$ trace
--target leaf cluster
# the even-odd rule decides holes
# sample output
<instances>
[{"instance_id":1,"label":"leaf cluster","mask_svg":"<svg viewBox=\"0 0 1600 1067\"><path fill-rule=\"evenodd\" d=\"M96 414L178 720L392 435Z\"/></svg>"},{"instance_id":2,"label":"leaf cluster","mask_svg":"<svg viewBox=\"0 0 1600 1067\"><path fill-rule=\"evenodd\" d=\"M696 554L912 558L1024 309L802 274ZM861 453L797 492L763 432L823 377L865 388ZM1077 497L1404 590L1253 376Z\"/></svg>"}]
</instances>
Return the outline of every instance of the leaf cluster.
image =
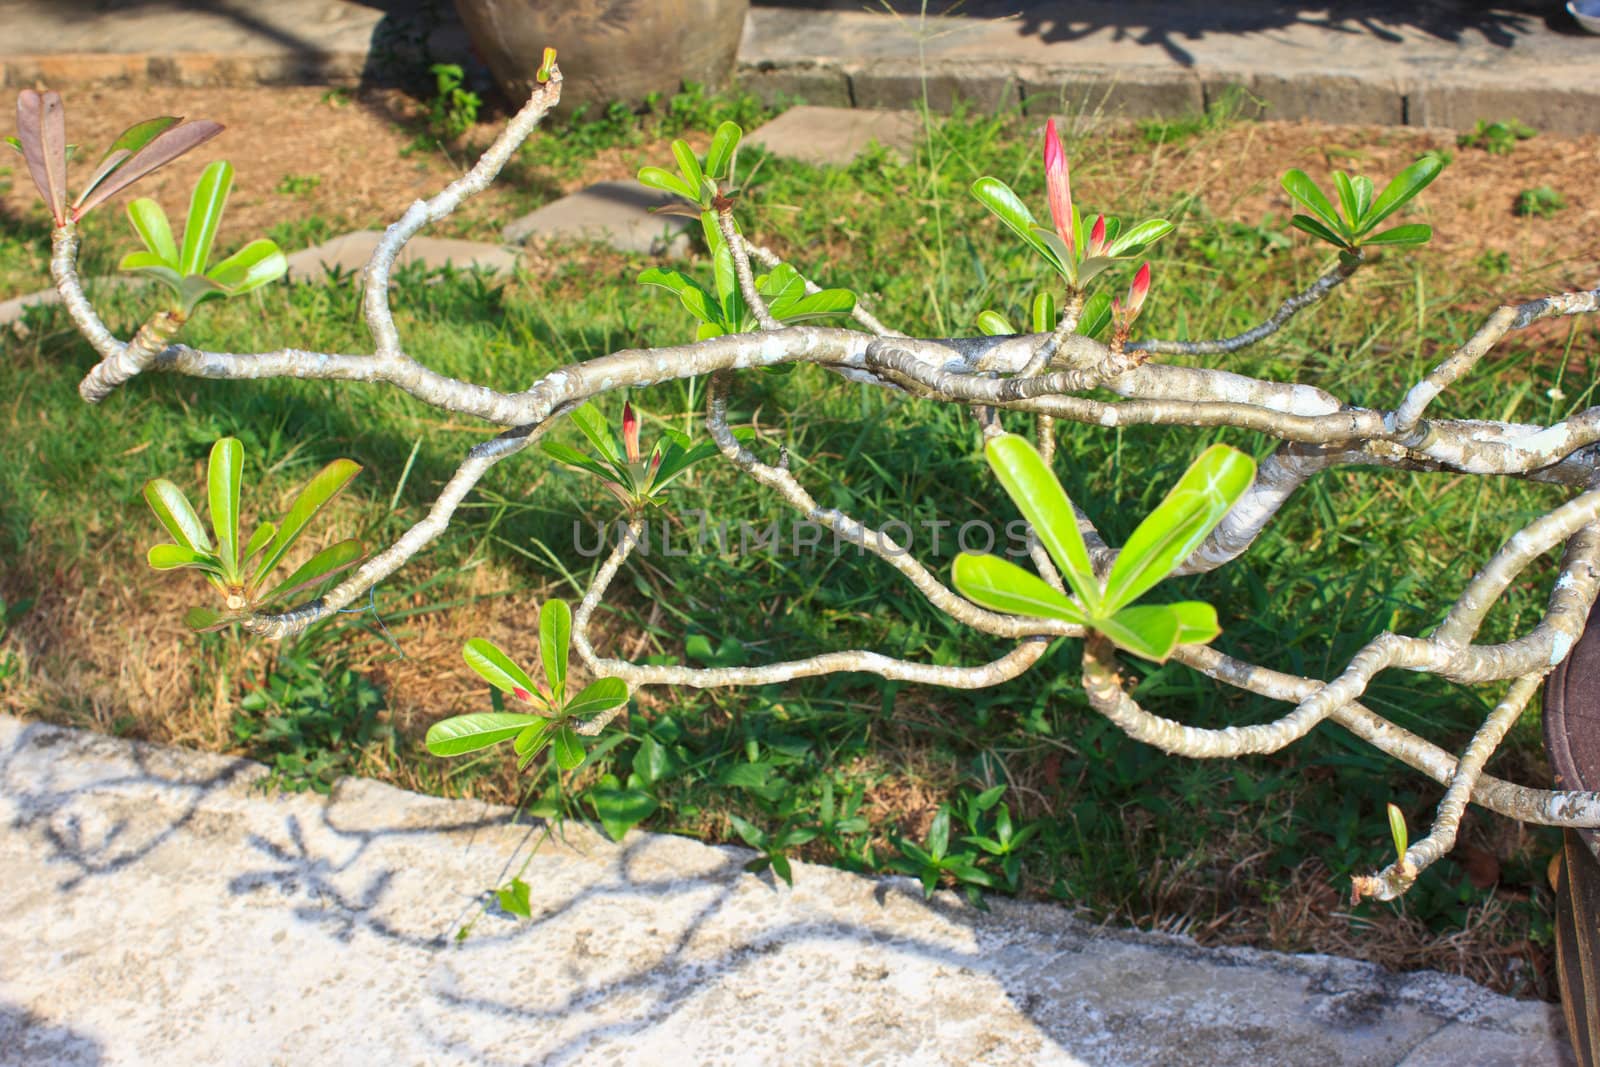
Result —
<instances>
[{"instance_id":1,"label":"leaf cluster","mask_svg":"<svg viewBox=\"0 0 1600 1067\"><path fill-rule=\"evenodd\" d=\"M1372 180L1335 171L1332 176L1340 205L1339 210L1309 176L1299 169L1288 170L1280 181L1285 191L1311 214L1294 214L1291 225L1339 249L1346 262L1354 261L1362 247L1419 245L1431 239L1431 227L1424 224L1404 224L1374 233L1378 225L1416 196L1442 172L1444 161L1436 155L1424 155L1389 182L1375 198Z\"/></svg>"},{"instance_id":2,"label":"leaf cluster","mask_svg":"<svg viewBox=\"0 0 1600 1067\"><path fill-rule=\"evenodd\" d=\"M566 693L572 616L567 602L554 598L546 603L539 614L540 652L546 684L538 684L497 646L482 637L469 640L463 648L464 661L496 690L536 709L531 713L497 711L456 716L435 723L426 733L425 744L430 753L443 757L463 755L510 739L522 770L548 745L558 767L566 772L576 768L587 758L583 740L574 727L582 720L626 704L630 696L625 682L615 677L599 678L572 696Z\"/></svg>"},{"instance_id":3,"label":"leaf cluster","mask_svg":"<svg viewBox=\"0 0 1600 1067\"><path fill-rule=\"evenodd\" d=\"M183 490L165 478L151 479L144 488L144 497L174 542L154 545L146 552L149 565L159 570L197 568L225 599L224 613L196 606L186 616L186 624L199 632L221 629L261 607L315 587L359 562L363 551L358 539L346 539L322 549L275 586L266 583L314 518L362 469L348 458L332 461L308 482L278 522L263 522L245 543L240 542L240 506L244 449L239 440L230 437L217 440L210 453L207 490L213 540Z\"/></svg>"},{"instance_id":4,"label":"leaf cluster","mask_svg":"<svg viewBox=\"0 0 1600 1067\"><path fill-rule=\"evenodd\" d=\"M1250 457L1228 446L1214 445L1200 455L1158 506L1134 529L1103 583L1096 577L1070 500L1048 465L1024 438L1009 434L993 438L986 447L987 460L1004 488L1026 518L1077 599L1072 600L1039 577L998 556L964 553L954 562L954 584L962 595L986 608L1010 614L1063 620L1102 633L1120 648L1147 659L1163 663L1179 644L1207 643L1221 632L1213 606L1192 601L1158 605L1134 605L1134 601L1184 563L1252 482L1256 465Z\"/></svg>"},{"instance_id":5,"label":"leaf cluster","mask_svg":"<svg viewBox=\"0 0 1600 1067\"><path fill-rule=\"evenodd\" d=\"M666 428L647 456L631 461L626 446L593 404L585 403L570 414L571 420L600 454L598 460L568 445L547 438L540 442L542 451L556 461L593 475L622 503L631 510L660 504L661 493L692 466L716 454L717 446L711 441L693 442L683 433Z\"/></svg>"},{"instance_id":6,"label":"leaf cluster","mask_svg":"<svg viewBox=\"0 0 1600 1067\"><path fill-rule=\"evenodd\" d=\"M1104 247L1093 247L1088 240L1091 232L1076 204L1071 207L1073 242L1071 247L1050 227L1039 224L1017 194L1005 182L991 176L978 178L972 188L972 195L996 216L1061 275L1070 289L1081 290L1096 276L1120 260L1137 256L1156 241L1170 233L1174 227L1170 220L1155 218L1142 221L1124 231L1122 221L1114 216L1103 216L1105 223Z\"/></svg>"},{"instance_id":7,"label":"leaf cluster","mask_svg":"<svg viewBox=\"0 0 1600 1067\"><path fill-rule=\"evenodd\" d=\"M233 180L231 164L221 160L208 165L193 191L180 249L166 215L158 203L151 198L136 199L127 206L128 215L146 250L125 255L118 268L152 277L170 289L176 300L175 310L187 318L198 303L213 296L234 297L278 280L287 272L287 260L277 244L269 239L257 239L213 267L208 264Z\"/></svg>"}]
</instances>

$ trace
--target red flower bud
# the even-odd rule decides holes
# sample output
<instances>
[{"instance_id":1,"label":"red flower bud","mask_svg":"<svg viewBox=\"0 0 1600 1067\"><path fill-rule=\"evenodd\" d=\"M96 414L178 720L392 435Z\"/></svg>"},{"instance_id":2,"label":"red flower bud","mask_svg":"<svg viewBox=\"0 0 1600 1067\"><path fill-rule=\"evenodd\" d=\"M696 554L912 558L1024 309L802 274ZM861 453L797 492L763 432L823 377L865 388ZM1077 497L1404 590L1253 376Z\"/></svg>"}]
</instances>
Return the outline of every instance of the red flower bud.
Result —
<instances>
[{"instance_id":1,"label":"red flower bud","mask_svg":"<svg viewBox=\"0 0 1600 1067\"><path fill-rule=\"evenodd\" d=\"M1106 233L1107 228L1104 214L1098 216L1090 233L1087 252L1090 257L1096 257L1102 255L1107 249Z\"/></svg>"},{"instance_id":2,"label":"red flower bud","mask_svg":"<svg viewBox=\"0 0 1600 1067\"><path fill-rule=\"evenodd\" d=\"M512 692L516 699L526 703L533 703L533 697L531 693L524 688L518 686L513 688Z\"/></svg>"},{"instance_id":3,"label":"red flower bud","mask_svg":"<svg viewBox=\"0 0 1600 1067\"><path fill-rule=\"evenodd\" d=\"M622 424L624 444L627 458L630 463L637 463L640 458L640 445L639 441L640 433L639 421L630 403L625 401Z\"/></svg>"},{"instance_id":4,"label":"red flower bud","mask_svg":"<svg viewBox=\"0 0 1600 1067\"><path fill-rule=\"evenodd\" d=\"M1127 314L1129 323L1138 316L1150 288L1151 280L1151 271L1149 263L1145 262L1136 274L1129 290L1129 298Z\"/></svg>"},{"instance_id":5,"label":"red flower bud","mask_svg":"<svg viewBox=\"0 0 1600 1067\"><path fill-rule=\"evenodd\" d=\"M1044 157L1049 205L1056 231L1071 251L1074 247L1072 216L1072 201L1068 163L1053 118L1047 121L1045 134Z\"/></svg>"}]
</instances>

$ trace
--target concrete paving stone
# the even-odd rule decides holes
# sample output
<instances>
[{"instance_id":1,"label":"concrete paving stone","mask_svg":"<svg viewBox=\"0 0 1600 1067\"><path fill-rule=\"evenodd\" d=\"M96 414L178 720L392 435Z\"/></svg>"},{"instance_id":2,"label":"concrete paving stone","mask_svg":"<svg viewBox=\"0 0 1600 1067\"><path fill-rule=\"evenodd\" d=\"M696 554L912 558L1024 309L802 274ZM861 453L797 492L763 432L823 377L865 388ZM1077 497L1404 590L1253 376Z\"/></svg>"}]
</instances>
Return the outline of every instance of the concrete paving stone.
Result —
<instances>
[{"instance_id":1,"label":"concrete paving stone","mask_svg":"<svg viewBox=\"0 0 1600 1067\"><path fill-rule=\"evenodd\" d=\"M1318 120L1354 124L1404 125L1406 117L1406 97L1403 87L1396 82L1385 84L1346 75L1318 74L1276 74L1240 72L1211 75L1201 80L1206 107L1231 99L1230 93L1242 89L1247 95L1239 99L1239 118L1275 121Z\"/></svg>"},{"instance_id":2,"label":"concrete paving stone","mask_svg":"<svg viewBox=\"0 0 1600 1067\"><path fill-rule=\"evenodd\" d=\"M790 109L745 137L746 143L763 146L776 155L816 165L846 165L875 141L905 159L922 131L917 112L802 106Z\"/></svg>"},{"instance_id":3,"label":"concrete paving stone","mask_svg":"<svg viewBox=\"0 0 1600 1067\"><path fill-rule=\"evenodd\" d=\"M754 95L768 106L798 101L807 104L826 107L851 107L849 76L836 65L824 65L812 62L791 63L764 63L743 65L736 78L741 89Z\"/></svg>"},{"instance_id":4,"label":"concrete paving stone","mask_svg":"<svg viewBox=\"0 0 1600 1067\"><path fill-rule=\"evenodd\" d=\"M690 228L698 224L687 216L653 214L648 209L682 201L630 181L599 182L551 203L506 225L501 234L508 243L519 244L535 238L603 241L622 251L654 255L681 256L688 253Z\"/></svg>"},{"instance_id":5,"label":"concrete paving stone","mask_svg":"<svg viewBox=\"0 0 1600 1067\"><path fill-rule=\"evenodd\" d=\"M912 61L887 61L870 65L850 65L845 68L849 74L852 101L857 108L888 110L911 109L925 103L932 111L949 112L960 102L980 112L1000 111L1018 107L1020 82L1016 75L1008 72L996 73L993 64L942 63L931 67Z\"/></svg>"},{"instance_id":6,"label":"concrete paving stone","mask_svg":"<svg viewBox=\"0 0 1600 1067\"><path fill-rule=\"evenodd\" d=\"M481 269L496 273L509 272L514 269L518 258L515 250L483 242L421 236L411 239L396 259L397 268L419 263L430 269L452 266L458 270ZM289 255L289 278L297 282L321 282L326 276L329 268L359 274L365 267L382 236L382 231L356 231Z\"/></svg>"},{"instance_id":7,"label":"concrete paving stone","mask_svg":"<svg viewBox=\"0 0 1600 1067\"><path fill-rule=\"evenodd\" d=\"M1407 93L1407 121L1410 125L1447 127L1460 130L1471 130L1479 120L1494 121L1516 119L1538 130L1557 133L1574 134L1600 131L1600 95L1563 88L1561 80L1540 81L1520 84L1470 83L1428 83L1414 87ZM1600 48L1596 48L1595 66L1600 69Z\"/></svg>"},{"instance_id":8,"label":"concrete paving stone","mask_svg":"<svg viewBox=\"0 0 1600 1067\"><path fill-rule=\"evenodd\" d=\"M265 769L253 762L0 718L0 1063L763 1064L1208 1065L1558 1064L1564 1054L1552 1006L1503 998L1464 980L1431 973L1393 974L1357 961L1236 949L1206 950L1178 937L1113 931L1078 920L1059 905L996 899L987 914L944 892L927 901L909 878L870 878L796 862L794 887L742 871L750 852L635 831L616 845L575 824L548 842L504 808L416 795L374 782L347 778L328 796L262 793ZM531 920L500 912L487 892L519 869L530 853Z\"/></svg>"},{"instance_id":9,"label":"concrete paving stone","mask_svg":"<svg viewBox=\"0 0 1600 1067\"><path fill-rule=\"evenodd\" d=\"M1175 118L1202 113L1204 98L1199 78L1191 73L1180 72L1025 69L1022 74L1021 89L1025 112L1030 115L1066 114L1073 117L1114 119L1144 117Z\"/></svg>"}]
</instances>

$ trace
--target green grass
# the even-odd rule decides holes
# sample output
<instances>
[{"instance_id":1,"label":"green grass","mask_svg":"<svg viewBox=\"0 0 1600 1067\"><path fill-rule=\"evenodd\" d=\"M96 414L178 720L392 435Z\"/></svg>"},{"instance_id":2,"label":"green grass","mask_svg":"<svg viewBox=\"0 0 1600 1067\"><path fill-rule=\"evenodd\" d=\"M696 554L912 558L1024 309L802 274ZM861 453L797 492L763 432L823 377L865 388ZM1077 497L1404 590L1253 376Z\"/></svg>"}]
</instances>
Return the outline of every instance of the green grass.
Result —
<instances>
[{"instance_id":1,"label":"green grass","mask_svg":"<svg viewBox=\"0 0 1600 1067\"><path fill-rule=\"evenodd\" d=\"M1441 790L1327 725L1279 755L1222 763L1175 760L1127 739L1089 711L1078 685L1077 643L1063 640L1024 678L985 692L953 693L850 675L740 691L655 693L565 785L529 772L531 809L592 818L597 790L635 788L657 802L646 828L753 841L768 854L825 859L859 870L922 872L936 809L948 810L947 883L974 869L1000 888L1072 901L1126 919L1202 926L1236 907L1259 916L1317 860L1337 888L1388 859L1387 801L1424 827ZM124 582L158 532L137 493L153 475L196 486L196 461L225 433L248 445L246 480L271 500L336 455L364 462L348 514L379 545L418 519L477 434L391 390L337 383L213 383L153 375L135 381L95 409L79 404L74 387L93 357L58 310L39 309L0 354L0 419L11 456L0 469L0 558L34 560L31 570L0 563L0 578L14 602L68 573L85 584ZM1284 669L1326 678L1381 629L1424 632L1469 575L1513 530L1564 497L1548 486L1343 468L1304 488L1239 564L1176 583L1175 594L1215 602L1225 626L1219 648ZM1043 272L966 194L973 178L991 172L1042 205L1034 135L1012 120L938 119L912 161L875 153L842 170L822 170L743 152L745 229L782 248L817 282L855 288L893 325L915 335L966 334L986 306L1019 320ZM613 585L615 624L663 661L760 662L855 646L937 663L978 663L1004 647L938 616L887 565L847 548L838 553L650 555L629 565ZM1013 514L984 469L971 417L801 367L790 375L746 374L734 385L732 421L759 426L765 456L787 444L796 474L821 501L875 524L899 518L917 528L919 554L944 575L957 552L951 536L932 552L922 523ZM519 388L554 366L627 347L689 340L693 326L677 301L632 281L648 261L571 251L546 276L503 283L471 275L400 272L393 296L408 349L443 373ZM1312 382L1355 403L1392 406L1404 385L1476 328L1494 273L1430 273L1426 251L1386 259L1258 349L1214 363L1246 373ZM1155 288L1139 329L1147 336L1216 337L1251 325L1325 265L1284 241L1281 219L1250 225L1214 219L1198 201L1115 182L1116 154L1143 150L1128 140L1070 145L1079 187L1114 188L1121 215L1169 214L1180 230L1154 250ZM380 589L375 603L402 651L412 635L408 615L463 596L461 572L483 561L575 600L597 561L573 551L574 524L608 521L615 511L592 481L528 455L492 470L439 545ZM1270 443L1245 432L1062 426L1057 471L1115 544L1203 446L1222 439L1263 456ZM352 762L317 762L373 724L326 713L339 692L370 710L374 696L342 672L348 647L323 634L324 688L289 654L233 728L237 743L311 785ZM349 287L284 286L199 314L187 341L233 352L277 346L359 352L369 344ZM1553 420L1591 403L1595 327L1574 321L1569 344L1582 376L1510 344L1439 404L1453 416ZM1394 672L1371 687L1370 706L1443 744L1461 746L1496 695ZM1127 664L1146 706L1201 727L1268 720L1283 708L1218 686L1178 665ZM419 735L370 735L366 768L405 765L403 778L449 792L502 792L510 752L452 764L422 754ZM787 515L766 491L709 461L670 491L671 509L759 527ZM1513 894L1505 938L1548 942L1550 917L1541 868L1558 838L1536 831L1502 869ZM1402 908L1437 931L1457 929L1485 898L1451 861L1428 870ZM1552 566L1547 559L1489 617L1486 640L1525 630L1540 613ZM654 420L699 428L700 382L637 389L632 399ZM1538 765L1536 721L1526 722L1490 769ZM146 309L137 294L108 294L106 319L125 337ZM199 658L226 663L227 638L195 638ZM1001 811L1025 841L1001 850ZM1351 911L1356 925L1392 908L1367 902ZM371 616L350 616L349 628L374 636ZM0 239L30 246L37 234L6 231Z\"/></svg>"}]
</instances>

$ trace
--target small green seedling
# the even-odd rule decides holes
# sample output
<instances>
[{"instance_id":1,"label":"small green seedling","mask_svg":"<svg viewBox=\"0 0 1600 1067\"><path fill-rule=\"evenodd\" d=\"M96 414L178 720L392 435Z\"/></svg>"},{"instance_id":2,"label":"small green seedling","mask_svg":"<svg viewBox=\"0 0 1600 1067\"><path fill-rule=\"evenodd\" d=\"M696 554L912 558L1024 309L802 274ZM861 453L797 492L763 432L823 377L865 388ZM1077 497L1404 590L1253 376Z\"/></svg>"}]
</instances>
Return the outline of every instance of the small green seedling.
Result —
<instances>
[{"instance_id":1,"label":"small green seedling","mask_svg":"<svg viewBox=\"0 0 1600 1067\"><path fill-rule=\"evenodd\" d=\"M641 272L637 279L641 284L659 286L674 293L699 322L695 340L758 330L759 324L740 290L733 257L711 215L701 217L707 243L712 252L714 294L689 275L671 268L649 268ZM796 322L838 314L848 314L855 307L855 295L846 289L829 289L807 294L804 281L792 266L782 262L769 273L754 277L756 288L765 301L771 316L781 322Z\"/></svg>"},{"instance_id":2,"label":"small green seedling","mask_svg":"<svg viewBox=\"0 0 1600 1067\"><path fill-rule=\"evenodd\" d=\"M1481 148L1489 154L1503 155L1511 153L1519 141L1530 139L1538 134L1536 130L1516 120L1491 122L1479 119L1473 131L1460 135L1457 140L1458 147L1468 148L1473 147Z\"/></svg>"},{"instance_id":3,"label":"small green seedling","mask_svg":"<svg viewBox=\"0 0 1600 1067\"><path fill-rule=\"evenodd\" d=\"M1550 218L1568 205L1562 193L1548 186L1541 186L1536 188L1526 189L1519 193L1513 208L1514 214L1520 217Z\"/></svg>"},{"instance_id":4,"label":"small green seedling","mask_svg":"<svg viewBox=\"0 0 1600 1067\"><path fill-rule=\"evenodd\" d=\"M122 132L110 146L76 198L69 205L65 174L71 146L66 144L64 110L59 93L23 90L17 99L17 135L4 140L22 154L33 181L58 228L80 220L95 207L137 181L222 132L223 126L209 120L183 121L181 117L163 116L140 121Z\"/></svg>"},{"instance_id":5,"label":"small green seedling","mask_svg":"<svg viewBox=\"0 0 1600 1067\"><path fill-rule=\"evenodd\" d=\"M671 149L678 164L678 174L659 167L649 166L641 168L636 179L648 187L679 196L697 205L700 212L714 212L720 198L732 194L731 184L734 178L738 145L742 137L742 128L736 123L725 121L715 131L703 164L682 139L672 141Z\"/></svg>"},{"instance_id":6,"label":"small green seedling","mask_svg":"<svg viewBox=\"0 0 1600 1067\"><path fill-rule=\"evenodd\" d=\"M988 176L980 178L972 188L973 195L1062 276L1070 290L1080 291L1097 275L1115 264L1116 260L1134 257L1173 230L1173 223L1164 219L1148 219L1123 231L1120 219L1100 214L1090 227L1072 200L1067 161L1052 119L1046 125L1044 156L1048 195L1054 228L1039 225L1016 193L1000 179Z\"/></svg>"},{"instance_id":7,"label":"small green seedling","mask_svg":"<svg viewBox=\"0 0 1600 1067\"><path fill-rule=\"evenodd\" d=\"M1039 577L998 556L963 553L954 564L954 585L963 596L988 609L1015 615L1060 619L1098 632L1129 653L1163 663L1178 645L1209 642L1221 632L1213 606L1195 601L1158 605L1133 605L1133 601L1169 575L1188 558L1251 484L1256 466L1252 458L1228 446L1212 445L1195 461L1161 503L1132 533L1103 584L1096 577L1069 498L1046 462L1025 439L1007 433L989 441L985 454L1003 487L1027 519L1077 600L1068 598Z\"/></svg>"},{"instance_id":8,"label":"small green seedling","mask_svg":"<svg viewBox=\"0 0 1600 1067\"><path fill-rule=\"evenodd\" d=\"M547 456L561 463L594 475L630 512L661 503L660 496L669 485L695 464L717 453L715 442L692 443L686 435L667 428L645 459L640 447L640 422L629 402L625 402L620 441L593 404L585 404L571 413L571 420L594 446L601 458L597 460L567 445L548 439L541 442L541 448Z\"/></svg>"},{"instance_id":9,"label":"small green seedling","mask_svg":"<svg viewBox=\"0 0 1600 1067\"><path fill-rule=\"evenodd\" d=\"M952 852L950 848L950 809L946 806L941 806L931 823L927 839L920 845L904 839L896 839L895 844L903 855L889 859L887 864L890 868L917 878L922 886L926 897L930 898L941 882L950 881L962 886L969 902L983 910L981 890L997 888L997 882L991 874L977 866L979 854L970 850Z\"/></svg>"},{"instance_id":10,"label":"small green seedling","mask_svg":"<svg viewBox=\"0 0 1600 1067\"><path fill-rule=\"evenodd\" d=\"M467 641L462 653L468 665L495 688L536 709L534 713L490 712L455 716L436 723L426 733L425 744L431 754L443 757L458 756L511 739L520 769L526 768L540 751L550 745L557 766L564 771L574 770L587 758L584 743L575 728L580 721L624 705L630 697L626 683L615 677L599 678L571 697L566 689L571 623L570 608L564 600L554 599L545 603L539 618L541 659L547 684L538 684L494 644L480 637Z\"/></svg>"},{"instance_id":11,"label":"small green seedling","mask_svg":"<svg viewBox=\"0 0 1600 1067\"><path fill-rule=\"evenodd\" d=\"M1404 224L1374 233L1378 225L1415 197L1439 175L1445 165L1437 155L1425 155L1401 172L1374 199L1374 185L1370 179L1335 171L1333 178L1342 211L1336 210L1330 200L1309 176L1297 169L1289 170L1280 181L1284 190L1312 214L1294 214L1291 225L1339 249L1343 260L1350 262L1357 258L1362 247L1419 245L1431 239L1431 227L1424 224Z\"/></svg>"},{"instance_id":12,"label":"small green seedling","mask_svg":"<svg viewBox=\"0 0 1600 1067\"><path fill-rule=\"evenodd\" d=\"M199 632L218 630L270 604L315 587L361 561L361 542L350 538L324 548L271 588L266 582L321 509L339 493L362 468L349 459L335 459L310 480L278 522L263 522L243 545L240 540L240 504L244 448L236 438L222 438L211 449L208 473L208 499L214 543L182 489L167 479L155 478L145 485L144 497L176 543L152 545L147 554L149 565L159 570L198 568L225 599L225 612L199 607L189 610L185 622Z\"/></svg>"},{"instance_id":13,"label":"small green seedling","mask_svg":"<svg viewBox=\"0 0 1600 1067\"><path fill-rule=\"evenodd\" d=\"M145 197L128 204L128 215L146 250L126 255L118 269L147 275L167 286L174 298L170 313L185 321L200 302L212 296L235 297L281 278L287 271L287 260L275 242L259 238L222 262L208 268L210 254L232 184L233 168L220 160L207 166L193 192L181 248L175 240L166 214L157 202Z\"/></svg>"},{"instance_id":14,"label":"small green seedling","mask_svg":"<svg viewBox=\"0 0 1600 1067\"><path fill-rule=\"evenodd\" d=\"M769 868L787 884L793 886L793 874L788 852L815 839L820 831L816 828L786 825L769 833L737 815L729 815L730 821L735 831L748 846L758 852L758 856L744 864L743 869L748 872L757 873Z\"/></svg>"}]
</instances>

